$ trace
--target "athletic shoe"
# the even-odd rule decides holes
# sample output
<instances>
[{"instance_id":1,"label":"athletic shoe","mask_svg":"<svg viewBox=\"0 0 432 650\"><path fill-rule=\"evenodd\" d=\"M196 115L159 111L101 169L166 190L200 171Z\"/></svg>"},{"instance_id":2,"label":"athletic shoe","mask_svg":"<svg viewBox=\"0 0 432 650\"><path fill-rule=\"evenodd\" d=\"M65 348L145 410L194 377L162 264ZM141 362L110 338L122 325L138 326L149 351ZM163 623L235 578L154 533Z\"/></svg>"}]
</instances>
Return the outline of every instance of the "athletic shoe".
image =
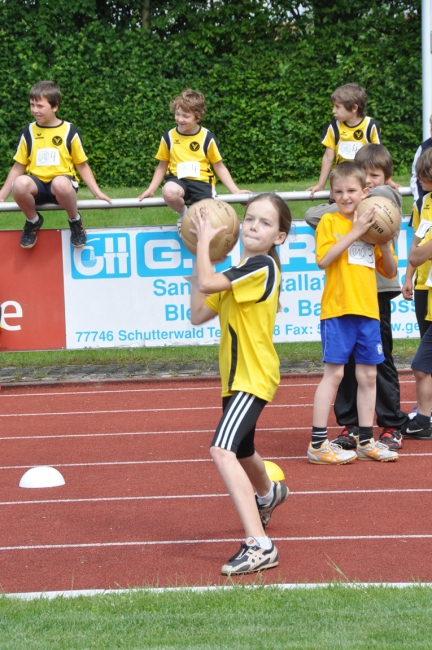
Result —
<instances>
[{"instance_id":1,"label":"athletic shoe","mask_svg":"<svg viewBox=\"0 0 432 650\"><path fill-rule=\"evenodd\" d=\"M346 464L354 461L357 457L356 452L348 450L344 450L339 444L325 440L318 449L313 448L311 442L309 445L307 455L310 462L316 464Z\"/></svg>"},{"instance_id":2,"label":"athletic shoe","mask_svg":"<svg viewBox=\"0 0 432 650\"><path fill-rule=\"evenodd\" d=\"M270 550L262 549L256 542L255 538L249 537L244 544L242 544L239 550L221 569L221 573L227 575L246 574L260 571L274 567L278 565L278 553L273 541Z\"/></svg>"},{"instance_id":3,"label":"athletic shoe","mask_svg":"<svg viewBox=\"0 0 432 650\"><path fill-rule=\"evenodd\" d=\"M360 460L374 460L384 462L396 461L399 457L397 452L389 449L386 445L381 442L371 439L366 445L357 445L357 455Z\"/></svg>"},{"instance_id":4,"label":"athletic shoe","mask_svg":"<svg viewBox=\"0 0 432 650\"><path fill-rule=\"evenodd\" d=\"M414 405L413 408L412 412L408 414L408 416L410 419L414 419L416 417L418 409L417 405ZM432 422L432 410L431 412L431 424Z\"/></svg>"},{"instance_id":5,"label":"athletic shoe","mask_svg":"<svg viewBox=\"0 0 432 650\"><path fill-rule=\"evenodd\" d=\"M274 482L274 495L272 501L269 505L260 505L257 497L257 503L258 509L263 527L265 528L269 522L273 511L277 506L281 504L287 499L289 494L289 490L287 486L283 483L279 482Z\"/></svg>"},{"instance_id":6,"label":"athletic shoe","mask_svg":"<svg viewBox=\"0 0 432 650\"><path fill-rule=\"evenodd\" d=\"M73 247L77 248L81 248L85 246L86 242L86 232L83 225L82 218L78 219L80 220L69 221L69 225L71 232L71 243Z\"/></svg>"},{"instance_id":7,"label":"athletic shoe","mask_svg":"<svg viewBox=\"0 0 432 650\"><path fill-rule=\"evenodd\" d=\"M403 440L401 432L397 429L392 427L387 427L382 430L379 441L383 444L387 446L390 450L395 451L403 447Z\"/></svg>"},{"instance_id":8,"label":"athletic shoe","mask_svg":"<svg viewBox=\"0 0 432 650\"><path fill-rule=\"evenodd\" d=\"M359 431L358 427L353 425L354 426L346 426L338 437L331 442L335 443L341 447L346 450L355 450L357 446L359 438Z\"/></svg>"},{"instance_id":9,"label":"athletic shoe","mask_svg":"<svg viewBox=\"0 0 432 650\"><path fill-rule=\"evenodd\" d=\"M22 231L20 243L22 248L28 249L33 247L36 243L37 239L37 232L41 227L43 223L44 219L42 215L37 212L38 220L35 224L27 220L26 221L23 231Z\"/></svg>"},{"instance_id":10,"label":"athletic shoe","mask_svg":"<svg viewBox=\"0 0 432 650\"><path fill-rule=\"evenodd\" d=\"M425 428L420 425L414 417L408 424L403 426L401 430L404 438L410 439L428 440L432 440L432 427L430 426Z\"/></svg>"}]
</instances>

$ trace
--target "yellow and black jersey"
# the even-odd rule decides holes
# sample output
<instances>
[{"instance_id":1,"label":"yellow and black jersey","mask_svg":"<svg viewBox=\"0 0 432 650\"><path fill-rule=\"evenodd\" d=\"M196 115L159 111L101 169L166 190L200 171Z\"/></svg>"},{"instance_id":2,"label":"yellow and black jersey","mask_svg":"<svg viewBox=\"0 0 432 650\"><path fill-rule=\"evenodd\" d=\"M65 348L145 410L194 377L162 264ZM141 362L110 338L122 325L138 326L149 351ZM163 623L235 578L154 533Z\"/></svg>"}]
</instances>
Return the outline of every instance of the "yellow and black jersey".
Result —
<instances>
[{"instance_id":1,"label":"yellow and black jersey","mask_svg":"<svg viewBox=\"0 0 432 650\"><path fill-rule=\"evenodd\" d=\"M78 180L75 165L87 161L79 133L74 125L63 120L58 126L51 127L39 125L35 122L25 127L21 133L14 158L15 161L26 166L26 172L35 176L44 182L51 182L55 176L66 175Z\"/></svg>"},{"instance_id":2,"label":"yellow and black jersey","mask_svg":"<svg viewBox=\"0 0 432 650\"><path fill-rule=\"evenodd\" d=\"M417 230L421 221L424 220L432 222L432 193L425 194L414 204L413 209L411 225L414 227L414 234ZM429 286L425 284L428 278L431 266L431 261L427 259L427 261L418 267L417 266L415 277L415 289L420 290L430 290Z\"/></svg>"},{"instance_id":3,"label":"yellow and black jersey","mask_svg":"<svg viewBox=\"0 0 432 650\"><path fill-rule=\"evenodd\" d=\"M335 150L336 160L336 165L342 162L353 161L358 150L363 146L369 143L377 144L381 144L380 129L376 121L369 117L364 117L358 125L352 127L343 122L333 119L326 127L321 138L321 142L324 146Z\"/></svg>"},{"instance_id":4,"label":"yellow and black jersey","mask_svg":"<svg viewBox=\"0 0 432 650\"><path fill-rule=\"evenodd\" d=\"M428 290L427 313L424 320L432 321L432 289L429 285L425 285L420 288ZM420 242L419 246L421 246L432 239L432 227L426 234L422 241ZM427 275L424 280L427 281ZM430 261L428 261L429 265L430 270ZM419 270L422 267L418 267Z\"/></svg>"},{"instance_id":5,"label":"yellow and black jersey","mask_svg":"<svg viewBox=\"0 0 432 650\"><path fill-rule=\"evenodd\" d=\"M206 305L219 314L221 329L219 360L222 383L222 395L227 396L236 391L244 391L267 401L272 400L280 381L279 360L273 344L273 334L279 297L280 272L272 257L265 255L258 255L242 261L239 265L224 272L232 284L232 289L210 295L206 300Z\"/></svg>"},{"instance_id":6,"label":"yellow and black jersey","mask_svg":"<svg viewBox=\"0 0 432 650\"><path fill-rule=\"evenodd\" d=\"M168 162L167 176L196 180L216 184L216 180L211 165L222 160L216 136L205 128L200 126L198 133L191 135L180 133L176 127L164 133L156 156L157 160Z\"/></svg>"}]
</instances>

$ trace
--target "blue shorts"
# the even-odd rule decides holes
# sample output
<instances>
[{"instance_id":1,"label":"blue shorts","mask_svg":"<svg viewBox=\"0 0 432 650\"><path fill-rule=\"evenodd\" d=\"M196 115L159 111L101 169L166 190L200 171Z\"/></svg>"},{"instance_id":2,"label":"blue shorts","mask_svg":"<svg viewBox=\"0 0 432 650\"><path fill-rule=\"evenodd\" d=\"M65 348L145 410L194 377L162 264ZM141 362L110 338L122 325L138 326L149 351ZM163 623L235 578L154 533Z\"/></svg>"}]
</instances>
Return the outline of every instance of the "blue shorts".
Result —
<instances>
[{"instance_id":1,"label":"blue shorts","mask_svg":"<svg viewBox=\"0 0 432 650\"><path fill-rule=\"evenodd\" d=\"M35 183L38 189L38 193L35 198L35 204L37 206L49 203L54 204L59 204L56 198L51 191L51 187L52 181L48 182L44 182L34 175L30 175L30 177ZM76 192L78 192L78 182L72 177L65 175L63 175L71 181L72 185Z\"/></svg>"},{"instance_id":2,"label":"blue shorts","mask_svg":"<svg viewBox=\"0 0 432 650\"><path fill-rule=\"evenodd\" d=\"M384 361L379 321L368 317L352 315L338 317L322 320L320 329L323 351L323 362L346 365L352 352L356 363L370 365L376 365Z\"/></svg>"},{"instance_id":3,"label":"blue shorts","mask_svg":"<svg viewBox=\"0 0 432 650\"><path fill-rule=\"evenodd\" d=\"M429 327L424 334L422 339L421 339L419 347L412 361L411 368L428 374L432 374L432 327ZM428 324L430 321L426 321Z\"/></svg>"}]
</instances>

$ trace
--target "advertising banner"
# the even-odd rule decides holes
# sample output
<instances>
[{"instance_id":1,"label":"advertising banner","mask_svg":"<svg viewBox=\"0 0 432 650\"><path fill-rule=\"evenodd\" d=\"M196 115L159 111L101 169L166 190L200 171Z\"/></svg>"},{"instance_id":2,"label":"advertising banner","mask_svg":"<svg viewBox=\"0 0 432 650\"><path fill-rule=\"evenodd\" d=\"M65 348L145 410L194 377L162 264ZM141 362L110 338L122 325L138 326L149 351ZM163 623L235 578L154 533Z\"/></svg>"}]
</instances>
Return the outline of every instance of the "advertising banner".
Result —
<instances>
[{"instance_id":1,"label":"advertising banner","mask_svg":"<svg viewBox=\"0 0 432 650\"><path fill-rule=\"evenodd\" d=\"M197 327L190 324L190 284L186 278L192 274L194 258L183 245L174 226L159 227L89 230L87 244L83 249L74 249L70 244L69 231L62 231L64 294L66 325L66 345L68 349L107 347L125 347L218 344L220 332L217 318ZM320 301L325 279L324 271L315 266L315 233L304 221L295 222L287 244L280 249L282 268L281 301L283 311L278 314L274 335L275 342L307 341L320 340L319 331ZM418 337L418 332L413 303L399 297L392 302L392 325L395 338ZM403 282L413 230L407 227L407 217L403 224L397 248L399 259L399 279ZM221 271L240 261L240 248L239 243L226 261L216 269Z\"/></svg>"}]
</instances>

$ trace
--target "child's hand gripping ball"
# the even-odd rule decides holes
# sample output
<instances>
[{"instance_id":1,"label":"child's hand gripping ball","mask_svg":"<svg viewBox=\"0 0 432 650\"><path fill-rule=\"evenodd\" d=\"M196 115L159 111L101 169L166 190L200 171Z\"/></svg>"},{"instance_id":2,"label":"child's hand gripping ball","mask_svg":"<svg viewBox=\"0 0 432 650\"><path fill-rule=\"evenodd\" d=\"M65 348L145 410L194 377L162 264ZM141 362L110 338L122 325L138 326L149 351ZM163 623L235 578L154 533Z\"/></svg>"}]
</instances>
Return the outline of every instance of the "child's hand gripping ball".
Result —
<instances>
[{"instance_id":1,"label":"child's hand gripping ball","mask_svg":"<svg viewBox=\"0 0 432 650\"><path fill-rule=\"evenodd\" d=\"M370 228L361 238L368 243L375 244L384 244L391 240L399 230L401 225L401 216L400 211L395 203L386 197L376 196L374 197L367 197L360 202L357 208L357 212L358 216L362 215L366 210L372 207L375 207L374 218L374 222Z\"/></svg>"},{"instance_id":2,"label":"child's hand gripping ball","mask_svg":"<svg viewBox=\"0 0 432 650\"><path fill-rule=\"evenodd\" d=\"M211 199L204 199L191 206L183 218L181 226L181 237L183 242L186 247L192 254L196 255L197 245L197 236L189 230L194 228L190 217L195 217L197 208L200 212L207 205L211 226L216 229L226 225L228 227L212 239L210 246L210 257L211 261L217 261L228 255L235 245L238 239L240 226L237 214L233 207L224 201Z\"/></svg>"}]
</instances>

